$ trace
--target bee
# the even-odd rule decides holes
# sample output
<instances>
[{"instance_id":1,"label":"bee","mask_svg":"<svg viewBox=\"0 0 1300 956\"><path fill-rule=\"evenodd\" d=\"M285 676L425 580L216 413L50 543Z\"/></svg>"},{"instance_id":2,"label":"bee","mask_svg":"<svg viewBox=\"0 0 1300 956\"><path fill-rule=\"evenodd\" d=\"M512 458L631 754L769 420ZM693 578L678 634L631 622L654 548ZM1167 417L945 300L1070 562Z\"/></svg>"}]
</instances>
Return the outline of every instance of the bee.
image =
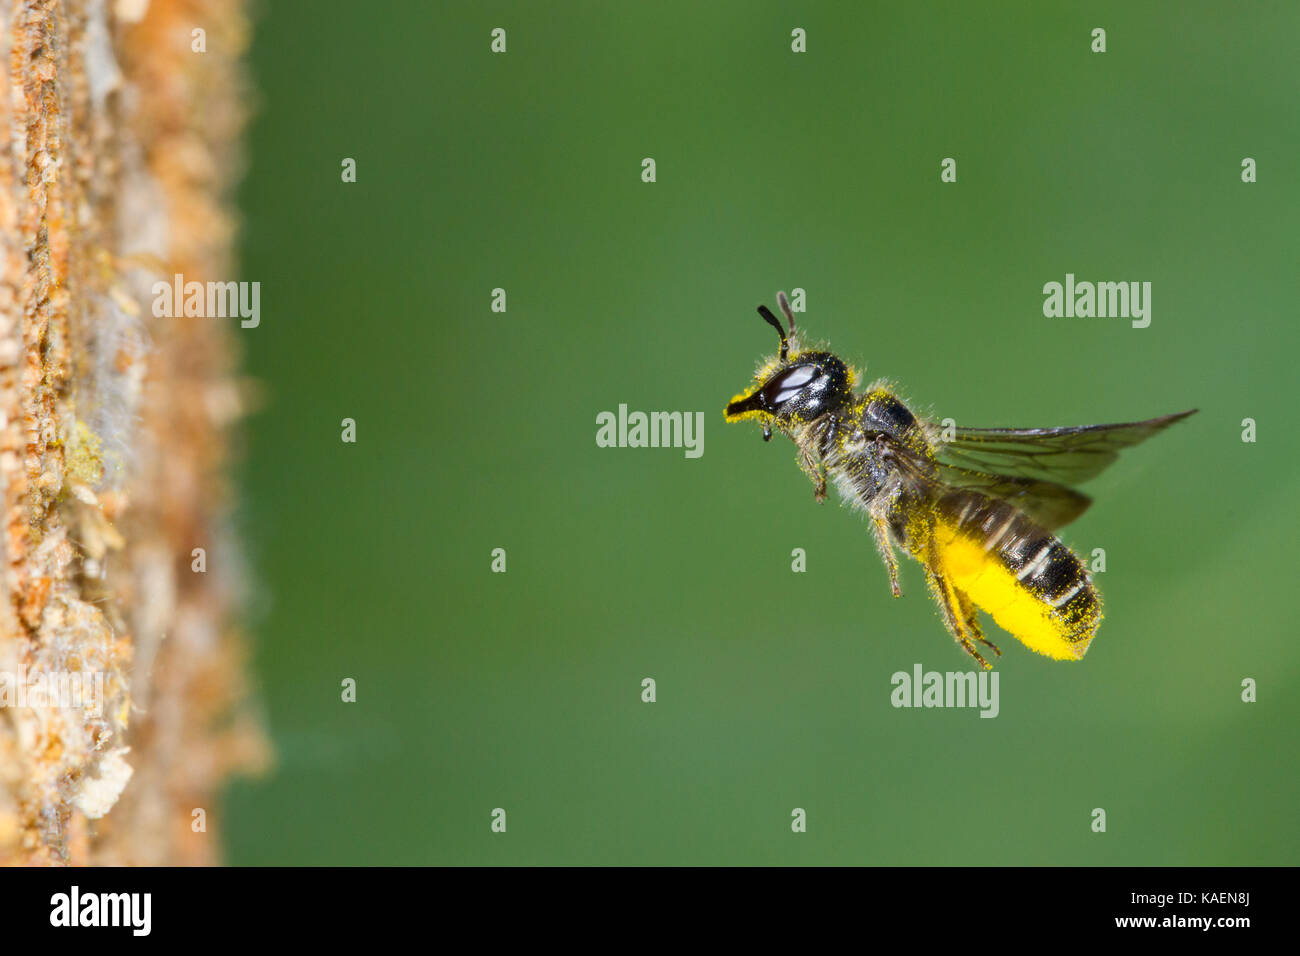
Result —
<instances>
[{"instance_id":1,"label":"bee","mask_svg":"<svg viewBox=\"0 0 1300 956\"><path fill-rule=\"evenodd\" d=\"M900 597L898 550L920 562L949 633L984 669L992 669L977 645L1002 653L981 631L977 608L1032 650L1058 660L1081 660L1096 634L1102 617L1102 601L1084 563L1052 533L1080 516L1092 500L1072 487L1095 477L1115 460L1119 451L1139 443L1194 413L1195 409L1139 422L1031 429L957 428L951 436L912 412L881 380L856 393L857 373L830 351L801 348L788 298L781 292L777 299L789 325L788 332L765 305L757 311L779 333L780 352L760 366L751 389L734 397L723 411L727 422L756 420L766 442L776 430L795 441L800 467L813 482L815 501L823 502L831 480L848 503L865 513L888 574L893 597Z\"/></svg>"}]
</instances>

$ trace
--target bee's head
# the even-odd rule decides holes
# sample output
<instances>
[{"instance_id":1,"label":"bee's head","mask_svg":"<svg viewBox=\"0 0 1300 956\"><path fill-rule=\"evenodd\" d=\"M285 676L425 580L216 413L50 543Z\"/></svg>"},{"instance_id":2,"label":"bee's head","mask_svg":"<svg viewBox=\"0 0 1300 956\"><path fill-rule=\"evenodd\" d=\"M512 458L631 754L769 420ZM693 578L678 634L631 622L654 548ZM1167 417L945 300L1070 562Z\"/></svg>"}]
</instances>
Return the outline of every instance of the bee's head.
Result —
<instances>
[{"instance_id":1,"label":"bee's head","mask_svg":"<svg viewBox=\"0 0 1300 956\"><path fill-rule=\"evenodd\" d=\"M785 294L779 293L778 301L789 322L789 335L766 306L758 307L759 314L777 330L781 342L778 356L766 363L755 378L756 385L749 391L733 398L724 411L726 421L738 421L753 418L758 419L764 427L764 438L770 438L772 425L787 427L811 421L846 404L851 397L853 378L850 369L836 355L823 351L801 351L791 346L796 334L793 314Z\"/></svg>"}]
</instances>

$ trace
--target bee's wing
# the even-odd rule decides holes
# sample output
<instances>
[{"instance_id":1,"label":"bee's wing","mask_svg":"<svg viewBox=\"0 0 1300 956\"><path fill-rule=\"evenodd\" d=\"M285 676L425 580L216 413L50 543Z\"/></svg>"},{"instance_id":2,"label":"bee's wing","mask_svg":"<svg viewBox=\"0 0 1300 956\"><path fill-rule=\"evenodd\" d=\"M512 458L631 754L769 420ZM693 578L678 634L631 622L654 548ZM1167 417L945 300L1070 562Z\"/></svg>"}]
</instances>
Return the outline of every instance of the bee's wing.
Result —
<instances>
[{"instance_id":1,"label":"bee's wing","mask_svg":"<svg viewBox=\"0 0 1300 956\"><path fill-rule=\"evenodd\" d=\"M937 451L940 462L974 474L995 478L1026 479L1058 486L1078 484L1095 477L1114 461L1122 449L1138 444L1172 424L1194 413L1195 409L1139 422L1051 428L1009 429L958 428L952 440L938 446Z\"/></svg>"},{"instance_id":2,"label":"bee's wing","mask_svg":"<svg viewBox=\"0 0 1300 956\"><path fill-rule=\"evenodd\" d=\"M948 487L975 491L1010 503L1048 531L1054 530L1077 519L1091 503L1091 498L1067 487L1052 482L1022 477L984 473L939 462L936 478Z\"/></svg>"},{"instance_id":3,"label":"bee's wing","mask_svg":"<svg viewBox=\"0 0 1300 956\"><path fill-rule=\"evenodd\" d=\"M980 472L926 459L900 444L890 442L890 459L900 480L914 492L936 502L956 492L972 492L979 496L1000 499L1010 504L1049 532L1076 519L1092 503L1090 498L1065 486L1046 481Z\"/></svg>"}]
</instances>

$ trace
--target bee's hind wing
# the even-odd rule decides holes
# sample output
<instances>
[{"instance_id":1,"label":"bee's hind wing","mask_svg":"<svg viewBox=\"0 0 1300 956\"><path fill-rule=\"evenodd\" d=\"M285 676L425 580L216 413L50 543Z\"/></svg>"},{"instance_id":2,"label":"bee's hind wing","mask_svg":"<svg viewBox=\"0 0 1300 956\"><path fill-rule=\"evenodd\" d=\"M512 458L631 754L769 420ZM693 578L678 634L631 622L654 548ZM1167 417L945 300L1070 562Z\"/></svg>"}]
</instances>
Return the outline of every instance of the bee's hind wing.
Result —
<instances>
[{"instance_id":1,"label":"bee's hind wing","mask_svg":"<svg viewBox=\"0 0 1300 956\"><path fill-rule=\"evenodd\" d=\"M1005 501L1024 513L1048 531L1052 531L1077 519L1091 504L1091 498L1066 486L1048 481L1016 476L980 472L939 462L937 474L939 481L952 488L975 491L987 496Z\"/></svg>"}]
</instances>

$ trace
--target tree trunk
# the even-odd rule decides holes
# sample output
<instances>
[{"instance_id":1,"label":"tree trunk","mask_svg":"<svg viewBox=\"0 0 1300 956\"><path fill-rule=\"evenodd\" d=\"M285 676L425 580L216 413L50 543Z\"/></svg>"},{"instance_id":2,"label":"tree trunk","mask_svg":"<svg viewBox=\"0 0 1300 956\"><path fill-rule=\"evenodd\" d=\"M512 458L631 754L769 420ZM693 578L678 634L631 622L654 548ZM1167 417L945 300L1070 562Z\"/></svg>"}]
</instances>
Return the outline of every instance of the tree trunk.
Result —
<instances>
[{"instance_id":1,"label":"tree trunk","mask_svg":"<svg viewBox=\"0 0 1300 956\"><path fill-rule=\"evenodd\" d=\"M0 0L0 49L7 53L0 121L7 147L0 159L0 586L0 737L0 863L201 865L219 859L213 796L230 772L264 766L268 750L247 702L242 638L236 620L243 572L230 524L229 445L244 393L233 376L238 318L155 316L155 282L232 280L235 225L230 192L238 175L247 28L242 0Z\"/></svg>"}]
</instances>

